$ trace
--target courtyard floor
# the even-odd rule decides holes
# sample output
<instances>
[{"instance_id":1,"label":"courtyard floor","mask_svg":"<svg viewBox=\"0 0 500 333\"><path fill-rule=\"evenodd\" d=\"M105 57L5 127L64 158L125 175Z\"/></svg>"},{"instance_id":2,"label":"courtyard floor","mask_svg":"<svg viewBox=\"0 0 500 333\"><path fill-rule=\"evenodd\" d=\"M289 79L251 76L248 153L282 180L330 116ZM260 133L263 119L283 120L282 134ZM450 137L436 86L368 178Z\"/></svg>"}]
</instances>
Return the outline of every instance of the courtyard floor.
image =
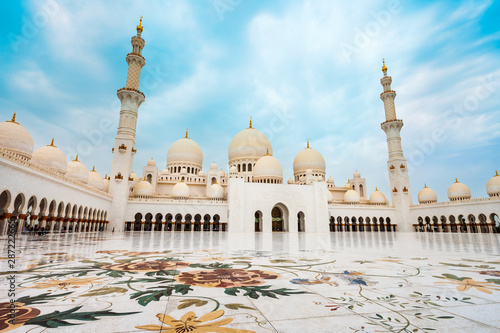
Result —
<instances>
[{"instance_id":1,"label":"courtyard floor","mask_svg":"<svg viewBox=\"0 0 500 333\"><path fill-rule=\"evenodd\" d=\"M15 274L8 266L7 237L0 238L2 263L0 277L0 331L32 332L195 332L500 332L500 234L387 233L353 232L319 234L259 233L254 235L219 232L138 232L116 233L98 233L49 235L43 237L23 235L16 237ZM9 302L13 297L16 301L16 325L8 324ZM15 278L15 297L8 296L11 277Z\"/></svg>"}]
</instances>

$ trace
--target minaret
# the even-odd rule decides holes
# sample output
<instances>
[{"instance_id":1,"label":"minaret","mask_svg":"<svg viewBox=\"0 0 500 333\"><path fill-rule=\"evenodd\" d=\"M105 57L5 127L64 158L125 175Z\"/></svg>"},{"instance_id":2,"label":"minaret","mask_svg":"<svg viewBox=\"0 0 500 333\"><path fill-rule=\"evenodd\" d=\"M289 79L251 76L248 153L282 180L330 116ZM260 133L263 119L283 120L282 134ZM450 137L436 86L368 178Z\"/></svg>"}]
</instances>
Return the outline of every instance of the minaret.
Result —
<instances>
[{"instance_id":1,"label":"minaret","mask_svg":"<svg viewBox=\"0 0 500 333\"><path fill-rule=\"evenodd\" d=\"M122 231L124 227L124 218L129 195L129 178L132 171L133 161L133 156L136 152L135 143L136 126L139 106L144 102L145 98L144 94L139 91L139 85L141 69L145 64L145 59L141 54L146 42L141 36L143 31L141 15L141 19L137 29L137 35L132 37L131 42L133 51L126 56L126 60L129 66L127 77L126 86L117 91L117 95L121 102L120 115L117 134L113 150L113 155L109 188L109 192L113 197L110 213L110 228L114 228L118 231Z\"/></svg>"},{"instance_id":2,"label":"minaret","mask_svg":"<svg viewBox=\"0 0 500 333\"><path fill-rule=\"evenodd\" d=\"M387 137L389 159L387 163L391 190L392 203L396 209L396 221L399 231L411 231L410 211L411 197L408 171L407 162L403 154L400 132L404 121L397 119L394 101L397 93L391 89L392 78L387 75L387 69L384 58L382 70L384 75L380 82L383 87L383 91L380 96L381 99L384 103L385 115L386 121L380 125Z\"/></svg>"}]
</instances>

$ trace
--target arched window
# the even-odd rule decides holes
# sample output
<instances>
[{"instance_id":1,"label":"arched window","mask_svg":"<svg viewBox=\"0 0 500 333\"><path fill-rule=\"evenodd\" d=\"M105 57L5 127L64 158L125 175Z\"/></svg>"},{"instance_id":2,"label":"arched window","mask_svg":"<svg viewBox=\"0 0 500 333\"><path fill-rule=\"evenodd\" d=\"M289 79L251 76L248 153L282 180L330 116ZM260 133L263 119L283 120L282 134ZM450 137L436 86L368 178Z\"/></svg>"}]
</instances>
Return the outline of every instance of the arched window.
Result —
<instances>
[{"instance_id":1,"label":"arched window","mask_svg":"<svg viewBox=\"0 0 500 333\"><path fill-rule=\"evenodd\" d=\"M238 172L241 172L241 166L242 165L238 164Z\"/></svg>"},{"instance_id":2,"label":"arched window","mask_svg":"<svg viewBox=\"0 0 500 333\"><path fill-rule=\"evenodd\" d=\"M364 197L364 192L363 185L361 184L359 185L360 197Z\"/></svg>"},{"instance_id":3,"label":"arched window","mask_svg":"<svg viewBox=\"0 0 500 333\"><path fill-rule=\"evenodd\" d=\"M147 181L150 183L152 183L152 175L150 174L149 173L146 177Z\"/></svg>"},{"instance_id":4,"label":"arched window","mask_svg":"<svg viewBox=\"0 0 500 333\"><path fill-rule=\"evenodd\" d=\"M246 170L246 164L243 164L242 167L242 171L245 172Z\"/></svg>"},{"instance_id":5,"label":"arched window","mask_svg":"<svg viewBox=\"0 0 500 333\"><path fill-rule=\"evenodd\" d=\"M248 165L248 171L252 171L252 165L250 162Z\"/></svg>"}]
</instances>

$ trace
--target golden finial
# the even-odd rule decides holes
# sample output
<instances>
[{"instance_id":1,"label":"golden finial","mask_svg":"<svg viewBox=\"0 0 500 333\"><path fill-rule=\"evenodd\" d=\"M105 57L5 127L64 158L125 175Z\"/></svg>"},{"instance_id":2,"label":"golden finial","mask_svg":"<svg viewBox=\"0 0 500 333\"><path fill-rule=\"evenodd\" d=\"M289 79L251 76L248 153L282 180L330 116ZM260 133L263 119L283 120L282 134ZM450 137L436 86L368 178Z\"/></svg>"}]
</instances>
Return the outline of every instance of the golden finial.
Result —
<instances>
[{"instance_id":1,"label":"golden finial","mask_svg":"<svg viewBox=\"0 0 500 333\"><path fill-rule=\"evenodd\" d=\"M250 116L250 119L249 128L252 128L252 116Z\"/></svg>"},{"instance_id":2,"label":"golden finial","mask_svg":"<svg viewBox=\"0 0 500 333\"><path fill-rule=\"evenodd\" d=\"M138 33L142 33L143 31L142 22L143 16L141 16L139 25L137 27L137 31Z\"/></svg>"},{"instance_id":3,"label":"golden finial","mask_svg":"<svg viewBox=\"0 0 500 333\"><path fill-rule=\"evenodd\" d=\"M309 143L309 139L307 139L307 148L310 148Z\"/></svg>"},{"instance_id":4,"label":"golden finial","mask_svg":"<svg viewBox=\"0 0 500 333\"><path fill-rule=\"evenodd\" d=\"M92 172L96 172L95 169L95 165L93 165L93 167Z\"/></svg>"},{"instance_id":5,"label":"golden finial","mask_svg":"<svg viewBox=\"0 0 500 333\"><path fill-rule=\"evenodd\" d=\"M496 175L494 176L499 176L498 173L497 169L496 171Z\"/></svg>"},{"instance_id":6,"label":"golden finial","mask_svg":"<svg viewBox=\"0 0 500 333\"><path fill-rule=\"evenodd\" d=\"M426 183L424 183L424 188L427 188Z\"/></svg>"},{"instance_id":7,"label":"golden finial","mask_svg":"<svg viewBox=\"0 0 500 333\"><path fill-rule=\"evenodd\" d=\"M75 160L73 161L80 161L78 159L78 155L77 153Z\"/></svg>"},{"instance_id":8,"label":"golden finial","mask_svg":"<svg viewBox=\"0 0 500 333\"><path fill-rule=\"evenodd\" d=\"M108 177L106 173L104 179L107 179Z\"/></svg>"},{"instance_id":9,"label":"golden finial","mask_svg":"<svg viewBox=\"0 0 500 333\"><path fill-rule=\"evenodd\" d=\"M267 148L266 155L267 156L269 156L269 148Z\"/></svg>"},{"instance_id":10,"label":"golden finial","mask_svg":"<svg viewBox=\"0 0 500 333\"><path fill-rule=\"evenodd\" d=\"M53 137L49 146L57 147L54 145L54 139Z\"/></svg>"},{"instance_id":11,"label":"golden finial","mask_svg":"<svg viewBox=\"0 0 500 333\"><path fill-rule=\"evenodd\" d=\"M379 191L378 190L377 186L375 191Z\"/></svg>"},{"instance_id":12,"label":"golden finial","mask_svg":"<svg viewBox=\"0 0 500 333\"><path fill-rule=\"evenodd\" d=\"M188 137L188 127L186 130L185 138L187 139Z\"/></svg>"},{"instance_id":13,"label":"golden finial","mask_svg":"<svg viewBox=\"0 0 500 333\"><path fill-rule=\"evenodd\" d=\"M16 123L17 124L16 120L15 122L16 118L16 113L14 113L11 120L8 122Z\"/></svg>"},{"instance_id":14,"label":"golden finial","mask_svg":"<svg viewBox=\"0 0 500 333\"><path fill-rule=\"evenodd\" d=\"M458 183L458 180L457 177L455 183Z\"/></svg>"},{"instance_id":15,"label":"golden finial","mask_svg":"<svg viewBox=\"0 0 500 333\"><path fill-rule=\"evenodd\" d=\"M384 73L387 72L387 68L385 64L385 58L383 58L383 65L382 70Z\"/></svg>"}]
</instances>

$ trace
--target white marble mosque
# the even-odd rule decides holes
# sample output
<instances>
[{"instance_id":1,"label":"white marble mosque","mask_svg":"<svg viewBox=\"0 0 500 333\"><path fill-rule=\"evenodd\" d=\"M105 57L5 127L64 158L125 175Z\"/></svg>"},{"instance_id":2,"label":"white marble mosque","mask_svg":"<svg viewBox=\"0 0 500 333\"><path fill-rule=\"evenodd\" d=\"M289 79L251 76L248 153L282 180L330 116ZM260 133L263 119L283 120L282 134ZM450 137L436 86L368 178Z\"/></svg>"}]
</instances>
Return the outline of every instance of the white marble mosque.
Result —
<instances>
[{"instance_id":1,"label":"white marble mosque","mask_svg":"<svg viewBox=\"0 0 500 333\"><path fill-rule=\"evenodd\" d=\"M293 162L293 177L285 180L281 164L274 156L272 144L264 134L252 125L252 118L248 127L235 135L228 147L228 173L214 162L207 171L202 169L204 158L201 147L188 134L172 144L167 153L166 165L162 168L153 159L146 161L140 176L132 171L134 156L137 150L135 139L139 108L146 98L139 88L140 75L146 59L141 54L145 45L141 23L131 41L133 50L125 57L129 66L126 86L116 91L121 104L119 125L112 153L112 163L105 177L94 169L84 165L77 157L69 163L53 139L47 138L48 145L34 151L34 145L30 132L21 125L22 114L0 124L0 232L6 235L8 220L15 220L19 231L32 227L47 229L49 233L112 230L119 232L130 230L142 231L236 232L251 233L260 232L319 233L347 231L385 231L479 232L488 233L500 231L498 218L500 211L500 177L498 173L485 182L487 197L472 199L469 188L457 180L448 189L448 202L437 202L436 193L426 185L418 193L418 203L412 203L409 174L401 143L400 132L404 121L397 119L394 101L396 93L391 87L392 80L384 63L380 82L383 88L380 96L385 109L385 121L380 125L387 136L388 150L387 168L391 193L385 194L377 190L367 194L366 180L356 171L345 185L335 184L331 176L327 178L325 160L321 154L307 143L302 151L298 152Z\"/></svg>"}]
</instances>

